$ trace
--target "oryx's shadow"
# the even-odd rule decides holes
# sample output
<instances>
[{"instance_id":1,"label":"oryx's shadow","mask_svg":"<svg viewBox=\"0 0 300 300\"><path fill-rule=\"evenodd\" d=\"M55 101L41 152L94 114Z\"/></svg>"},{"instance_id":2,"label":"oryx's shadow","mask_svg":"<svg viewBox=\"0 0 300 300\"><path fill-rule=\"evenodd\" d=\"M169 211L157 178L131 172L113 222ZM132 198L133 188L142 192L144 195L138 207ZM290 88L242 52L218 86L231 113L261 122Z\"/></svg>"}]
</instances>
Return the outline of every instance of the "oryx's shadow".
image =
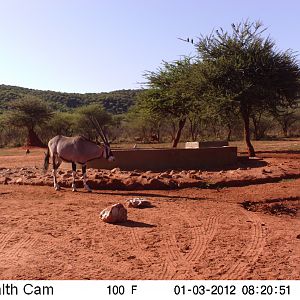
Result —
<instances>
[{"instance_id":1,"label":"oryx's shadow","mask_svg":"<svg viewBox=\"0 0 300 300\"><path fill-rule=\"evenodd\" d=\"M133 227L150 228L157 227L157 225L150 224L142 222L130 220L126 220L128 221L120 223L115 223L115 225L127 227Z\"/></svg>"}]
</instances>

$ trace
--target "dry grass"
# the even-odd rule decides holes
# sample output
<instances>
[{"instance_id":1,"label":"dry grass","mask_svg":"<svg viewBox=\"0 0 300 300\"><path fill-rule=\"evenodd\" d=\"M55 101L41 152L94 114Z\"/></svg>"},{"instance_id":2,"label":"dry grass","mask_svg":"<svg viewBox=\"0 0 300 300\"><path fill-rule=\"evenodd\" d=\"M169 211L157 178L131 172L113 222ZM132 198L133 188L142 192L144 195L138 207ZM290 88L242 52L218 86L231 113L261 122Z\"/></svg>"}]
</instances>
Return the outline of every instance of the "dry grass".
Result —
<instances>
[{"instance_id":1,"label":"dry grass","mask_svg":"<svg viewBox=\"0 0 300 300\"><path fill-rule=\"evenodd\" d=\"M300 151L300 138L295 138L291 139L280 140L260 141L252 141L252 143L256 151ZM246 146L244 141L237 141L233 142L230 142L230 146L237 146L239 152L246 152Z\"/></svg>"},{"instance_id":2,"label":"dry grass","mask_svg":"<svg viewBox=\"0 0 300 300\"><path fill-rule=\"evenodd\" d=\"M291 139L279 140L257 141L251 141L256 151L300 151L300 138L295 138ZM118 149L123 148L131 149L135 145L139 148L145 149L146 148L171 148L173 144L169 143L157 143L149 144L151 143L146 144L140 143L124 143L120 144L113 145L113 147ZM234 146L238 147L238 151L242 153L246 151L246 146L244 141L234 141L229 143L230 146ZM178 148L185 148L185 143L183 142L178 144Z\"/></svg>"},{"instance_id":3,"label":"dry grass","mask_svg":"<svg viewBox=\"0 0 300 300\"><path fill-rule=\"evenodd\" d=\"M254 147L256 151L300 151L300 138L295 138L291 139L280 140L260 141L252 141ZM137 148L147 149L151 148L155 149L160 148L171 148L173 144L169 143L149 143L145 144L141 143L122 143L118 144L112 144L112 149L133 149L135 144ZM0 148L0 156L8 156L23 155L26 150L24 147L19 147L17 148ZM230 146L234 146L238 147L238 152L242 153L246 152L246 146L244 141L235 141L229 143ZM30 151L33 154L39 154L46 151L45 149L37 148L31 148ZM178 148L184 148L185 144L184 142L178 144Z\"/></svg>"}]
</instances>

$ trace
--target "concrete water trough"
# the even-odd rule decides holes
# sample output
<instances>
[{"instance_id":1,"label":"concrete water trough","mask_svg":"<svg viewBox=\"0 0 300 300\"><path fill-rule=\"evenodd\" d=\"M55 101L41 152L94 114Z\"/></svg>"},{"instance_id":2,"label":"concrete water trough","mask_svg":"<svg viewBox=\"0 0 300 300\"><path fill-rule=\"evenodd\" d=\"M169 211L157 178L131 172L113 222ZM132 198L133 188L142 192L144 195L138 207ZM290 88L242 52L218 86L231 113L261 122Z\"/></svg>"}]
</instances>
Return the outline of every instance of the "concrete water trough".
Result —
<instances>
[{"instance_id":1,"label":"concrete water trough","mask_svg":"<svg viewBox=\"0 0 300 300\"><path fill-rule=\"evenodd\" d=\"M105 169L119 168L122 170L143 170L160 171L174 169L188 170L203 169L221 169L233 165L237 162L237 147L209 147L211 148L181 149L134 149L112 150L116 160L111 163L103 159L94 160L88 163L88 168Z\"/></svg>"}]
</instances>

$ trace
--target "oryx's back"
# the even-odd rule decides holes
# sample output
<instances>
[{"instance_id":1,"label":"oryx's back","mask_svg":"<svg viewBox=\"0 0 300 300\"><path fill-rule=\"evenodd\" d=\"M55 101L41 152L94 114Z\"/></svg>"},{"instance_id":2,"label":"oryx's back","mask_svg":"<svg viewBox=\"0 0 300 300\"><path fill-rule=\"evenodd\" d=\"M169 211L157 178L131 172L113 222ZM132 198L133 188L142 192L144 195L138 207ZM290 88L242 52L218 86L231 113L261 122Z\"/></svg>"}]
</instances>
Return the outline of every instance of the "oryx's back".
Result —
<instances>
[{"instance_id":1,"label":"oryx's back","mask_svg":"<svg viewBox=\"0 0 300 300\"><path fill-rule=\"evenodd\" d=\"M85 163L90 160L101 157L101 148L96 144L92 142L81 136L69 137L58 135L53 138L49 141L48 146L52 155L58 155L62 160L72 162Z\"/></svg>"}]
</instances>

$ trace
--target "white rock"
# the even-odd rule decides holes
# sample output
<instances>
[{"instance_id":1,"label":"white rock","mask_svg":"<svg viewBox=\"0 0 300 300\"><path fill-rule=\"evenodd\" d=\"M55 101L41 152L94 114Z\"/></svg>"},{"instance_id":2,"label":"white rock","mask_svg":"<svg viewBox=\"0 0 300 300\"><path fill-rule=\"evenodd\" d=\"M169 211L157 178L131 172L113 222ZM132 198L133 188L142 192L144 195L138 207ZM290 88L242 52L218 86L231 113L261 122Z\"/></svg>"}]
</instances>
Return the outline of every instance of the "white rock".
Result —
<instances>
[{"instance_id":1,"label":"white rock","mask_svg":"<svg viewBox=\"0 0 300 300\"><path fill-rule=\"evenodd\" d=\"M120 172L120 168L115 168L111 170L111 174L112 173Z\"/></svg>"},{"instance_id":2,"label":"white rock","mask_svg":"<svg viewBox=\"0 0 300 300\"><path fill-rule=\"evenodd\" d=\"M18 178L16 181L17 184L22 184L23 182L23 178Z\"/></svg>"},{"instance_id":3,"label":"white rock","mask_svg":"<svg viewBox=\"0 0 300 300\"><path fill-rule=\"evenodd\" d=\"M106 208L102 211L100 213L100 217L104 222L111 223L118 223L127 221L127 211L125 207L122 204L118 203Z\"/></svg>"},{"instance_id":4,"label":"white rock","mask_svg":"<svg viewBox=\"0 0 300 300\"><path fill-rule=\"evenodd\" d=\"M134 199L127 200L128 206L128 207L139 208L143 208L150 207L152 206L151 202L145 199L141 198L132 198Z\"/></svg>"}]
</instances>

